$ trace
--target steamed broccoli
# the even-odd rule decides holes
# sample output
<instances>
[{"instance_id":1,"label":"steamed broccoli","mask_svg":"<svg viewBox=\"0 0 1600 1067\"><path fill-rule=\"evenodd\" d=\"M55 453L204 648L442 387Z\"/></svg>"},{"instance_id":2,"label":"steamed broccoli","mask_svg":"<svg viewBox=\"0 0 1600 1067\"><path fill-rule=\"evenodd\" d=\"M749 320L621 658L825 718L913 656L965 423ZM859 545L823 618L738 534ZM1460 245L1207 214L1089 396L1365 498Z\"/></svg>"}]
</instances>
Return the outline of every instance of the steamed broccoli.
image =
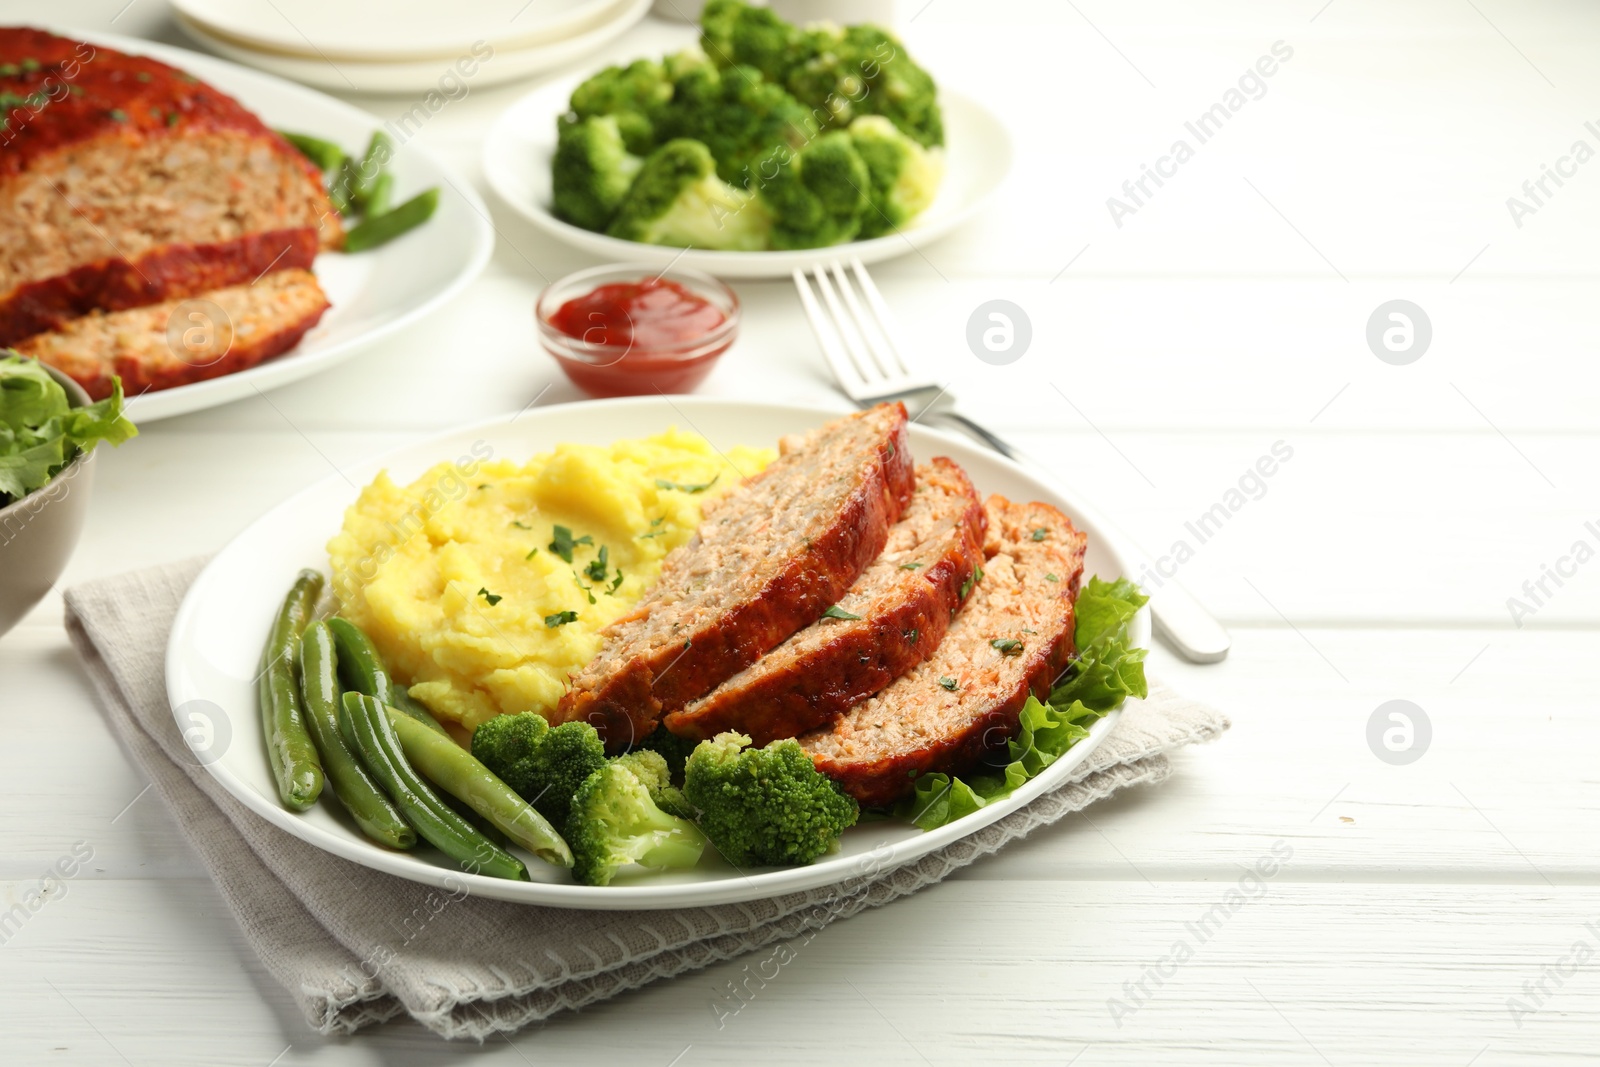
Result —
<instances>
[{"instance_id":1,"label":"steamed broccoli","mask_svg":"<svg viewBox=\"0 0 1600 1067\"><path fill-rule=\"evenodd\" d=\"M607 230L610 235L625 239L668 246L741 251L766 249L772 222L763 205L750 193L727 184L717 176L711 153L704 144L693 140L673 139L649 155Z\"/></svg>"},{"instance_id":2,"label":"steamed broccoli","mask_svg":"<svg viewBox=\"0 0 1600 1067\"><path fill-rule=\"evenodd\" d=\"M944 129L934 79L909 56L903 43L886 29L864 23L842 28L823 25L809 28L802 37L801 53L806 57L790 67L782 83L803 105L830 110L838 122L847 123L864 114L883 115L925 148L944 144Z\"/></svg>"},{"instance_id":3,"label":"steamed broccoli","mask_svg":"<svg viewBox=\"0 0 1600 1067\"><path fill-rule=\"evenodd\" d=\"M606 764L603 744L593 726L582 722L568 722L551 728L543 717L530 711L512 715L502 715L481 724L472 735L472 755L540 812L565 837L564 825L574 794L590 775Z\"/></svg>"},{"instance_id":4,"label":"steamed broccoli","mask_svg":"<svg viewBox=\"0 0 1600 1067\"><path fill-rule=\"evenodd\" d=\"M645 785L656 805L668 814L692 820L696 817L696 811L677 787L673 786L667 760L657 751L639 749L612 759L612 763L628 767Z\"/></svg>"},{"instance_id":5,"label":"steamed broccoli","mask_svg":"<svg viewBox=\"0 0 1600 1067\"><path fill-rule=\"evenodd\" d=\"M764 79L759 69L737 66L721 70L706 64L686 67L674 81L672 99L660 109L658 131L663 138L684 137L702 141L710 150L722 179L744 189L755 175L772 172L776 160L805 144L817 129L810 112L779 84Z\"/></svg>"},{"instance_id":6,"label":"steamed broccoli","mask_svg":"<svg viewBox=\"0 0 1600 1067\"><path fill-rule=\"evenodd\" d=\"M672 97L672 86L663 63L642 59L625 66L607 67L580 84L570 96L569 109L579 119L605 115L615 118L628 151L641 156L654 148L658 141L655 131L656 113Z\"/></svg>"},{"instance_id":7,"label":"steamed broccoli","mask_svg":"<svg viewBox=\"0 0 1600 1067\"><path fill-rule=\"evenodd\" d=\"M604 115L575 120L565 117L558 121L558 145L553 164L553 208L557 217L585 229L603 232L615 214L642 165L642 160L627 151L615 117Z\"/></svg>"},{"instance_id":8,"label":"steamed broccoli","mask_svg":"<svg viewBox=\"0 0 1600 1067\"><path fill-rule=\"evenodd\" d=\"M664 758L671 775L672 781L682 783L685 764L689 755L700 741L696 738L682 737L672 733L663 724L657 726L655 730L639 744L639 748L660 753Z\"/></svg>"},{"instance_id":9,"label":"steamed broccoli","mask_svg":"<svg viewBox=\"0 0 1600 1067\"><path fill-rule=\"evenodd\" d=\"M926 149L899 131L887 118L868 114L857 119L848 127L851 141L864 162L870 175L870 206L863 216L859 237L868 238L896 229L927 208L935 198L942 174L942 158L940 149Z\"/></svg>"},{"instance_id":10,"label":"steamed broccoli","mask_svg":"<svg viewBox=\"0 0 1600 1067\"><path fill-rule=\"evenodd\" d=\"M636 764L624 759L611 762L587 777L573 796L565 823L565 834L574 856L573 874L583 885L608 885L619 869L630 864L656 869L692 867L698 862L707 839L691 822L663 811L653 799L647 785L632 769ZM665 774L664 761L659 769Z\"/></svg>"},{"instance_id":11,"label":"steamed broccoli","mask_svg":"<svg viewBox=\"0 0 1600 1067\"><path fill-rule=\"evenodd\" d=\"M796 28L766 8L754 7L740 0L708 0L701 13L702 34L701 45L710 59L720 67L747 65L758 69L769 78L781 84L783 71L791 61L800 37Z\"/></svg>"},{"instance_id":12,"label":"steamed broccoli","mask_svg":"<svg viewBox=\"0 0 1600 1067\"><path fill-rule=\"evenodd\" d=\"M775 249L800 249L834 245L854 239L862 227L864 214L870 210L871 174L848 133L837 131L823 134L758 185L760 197L773 216L771 243Z\"/></svg>"},{"instance_id":13,"label":"steamed broccoli","mask_svg":"<svg viewBox=\"0 0 1600 1067\"><path fill-rule=\"evenodd\" d=\"M835 848L841 833L857 821L859 806L828 777L819 772L799 744L791 739L776 741L760 749L749 749L750 737L725 732L695 748L687 763L684 794L700 810L699 825L725 859L737 866L804 864Z\"/></svg>"}]
</instances>

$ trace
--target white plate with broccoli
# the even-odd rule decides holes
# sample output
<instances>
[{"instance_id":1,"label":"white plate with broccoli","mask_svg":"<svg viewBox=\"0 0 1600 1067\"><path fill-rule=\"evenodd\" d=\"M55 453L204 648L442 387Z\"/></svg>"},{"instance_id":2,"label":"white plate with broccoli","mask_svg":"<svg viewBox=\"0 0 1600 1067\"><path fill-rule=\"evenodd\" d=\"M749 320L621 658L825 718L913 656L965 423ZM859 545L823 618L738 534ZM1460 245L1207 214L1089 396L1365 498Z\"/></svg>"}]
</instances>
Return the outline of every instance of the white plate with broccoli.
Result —
<instances>
[{"instance_id":1,"label":"white plate with broccoli","mask_svg":"<svg viewBox=\"0 0 1600 1067\"><path fill-rule=\"evenodd\" d=\"M901 817L864 819L843 832L836 850L805 866L736 868L707 847L697 865L684 870L622 872L608 885L575 885L571 871L518 851L531 881L466 873L434 847L397 851L369 840L340 805L322 802L301 812L285 808L266 755L257 696L258 664L287 589L301 568L326 569L325 543L350 501L350 482L337 475L282 503L241 534L210 563L191 589L174 623L166 660L168 697L195 758L232 796L287 833L345 859L413 881L493 898L554 907L633 910L700 906L766 898L885 872L966 837L1065 781L1112 729L1119 712L1112 710L1067 741L1057 757L1011 791L982 803L954 788L940 791L941 810L922 809L927 831ZM344 472L359 485L385 470L403 485L449 456L525 457L567 441L599 445L688 422L720 449L767 441L815 427L838 413L819 409L693 397L651 397L562 405L491 420L407 447ZM1090 539L1084 573L1109 579L1130 573L1132 557L1116 543L1106 522L1087 505L966 439L913 425L910 442L918 455L946 454L964 466L981 491L1050 502L1066 511ZM1125 612L1119 634L1123 649L1136 650L1149 642L1148 611Z\"/></svg>"},{"instance_id":2,"label":"white plate with broccoli","mask_svg":"<svg viewBox=\"0 0 1600 1067\"><path fill-rule=\"evenodd\" d=\"M514 104L493 126L484 145L484 175L505 203L560 240L605 259L686 265L723 277L780 277L838 256L841 247L868 263L909 253L965 221L998 191L1012 166L1011 138L1000 119L977 101L936 86L893 36L873 26L794 28L762 9L725 0L707 5L701 48L648 59L545 86Z\"/></svg>"}]
</instances>

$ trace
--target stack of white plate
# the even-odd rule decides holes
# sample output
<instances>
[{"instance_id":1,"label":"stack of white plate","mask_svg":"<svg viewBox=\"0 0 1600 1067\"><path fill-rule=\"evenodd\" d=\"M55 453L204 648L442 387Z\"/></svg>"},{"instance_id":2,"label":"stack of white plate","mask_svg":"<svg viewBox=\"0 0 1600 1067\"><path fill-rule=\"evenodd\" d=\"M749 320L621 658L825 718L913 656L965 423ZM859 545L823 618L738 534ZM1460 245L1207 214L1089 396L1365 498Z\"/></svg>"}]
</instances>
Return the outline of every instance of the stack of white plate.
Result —
<instances>
[{"instance_id":1,"label":"stack of white plate","mask_svg":"<svg viewBox=\"0 0 1600 1067\"><path fill-rule=\"evenodd\" d=\"M450 99L471 88L530 77L566 65L600 48L636 23L648 9L652 0L467 0L462 4L435 0L272 0L171 0L178 22L186 33L208 49L227 58L305 83L338 92L437 92Z\"/></svg>"}]
</instances>

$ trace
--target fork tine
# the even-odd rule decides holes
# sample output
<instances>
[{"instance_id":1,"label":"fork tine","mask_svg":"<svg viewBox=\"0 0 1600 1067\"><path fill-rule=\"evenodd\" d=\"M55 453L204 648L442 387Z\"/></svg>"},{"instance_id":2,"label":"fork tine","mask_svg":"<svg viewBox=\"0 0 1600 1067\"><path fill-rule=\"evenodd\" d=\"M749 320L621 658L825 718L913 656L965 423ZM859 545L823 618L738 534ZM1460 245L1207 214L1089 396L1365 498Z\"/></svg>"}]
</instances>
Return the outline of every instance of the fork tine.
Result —
<instances>
[{"instance_id":1,"label":"fork tine","mask_svg":"<svg viewBox=\"0 0 1600 1067\"><path fill-rule=\"evenodd\" d=\"M875 327L883 338L885 350L899 373L908 376L912 373L905 360L898 328L898 321L887 305L874 281L859 258L852 256L851 263L855 277L873 314Z\"/></svg>"},{"instance_id":2,"label":"fork tine","mask_svg":"<svg viewBox=\"0 0 1600 1067\"><path fill-rule=\"evenodd\" d=\"M892 364L892 355L886 351L886 340L871 316L863 306L849 277L845 272L843 262L835 261L830 266L834 282L848 311L852 327L862 340L866 357L879 380L886 380L897 376L897 370Z\"/></svg>"},{"instance_id":3,"label":"fork tine","mask_svg":"<svg viewBox=\"0 0 1600 1067\"><path fill-rule=\"evenodd\" d=\"M826 265L815 266L812 277L823 297L832 315L831 323L841 338L864 383L877 384L887 377L873 359L870 345L845 307L828 276Z\"/></svg>"},{"instance_id":4,"label":"fork tine","mask_svg":"<svg viewBox=\"0 0 1600 1067\"><path fill-rule=\"evenodd\" d=\"M819 302L810 281L802 269L796 267L792 275L804 309L815 336L831 369L847 393L853 397L865 389L866 378L855 364L854 356L847 351L835 323Z\"/></svg>"}]
</instances>

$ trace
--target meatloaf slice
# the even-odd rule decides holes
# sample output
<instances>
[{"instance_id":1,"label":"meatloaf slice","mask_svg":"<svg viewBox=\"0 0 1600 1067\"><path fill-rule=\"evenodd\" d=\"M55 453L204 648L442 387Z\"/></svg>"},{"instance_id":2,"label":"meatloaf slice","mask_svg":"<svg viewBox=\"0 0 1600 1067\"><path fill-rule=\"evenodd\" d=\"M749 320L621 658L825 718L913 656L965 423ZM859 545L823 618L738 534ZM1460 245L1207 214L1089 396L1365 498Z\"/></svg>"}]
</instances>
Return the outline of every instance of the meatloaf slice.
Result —
<instances>
[{"instance_id":1,"label":"meatloaf slice","mask_svg":"<svg viewBox=\"0 0 1600 1067\"><path fill-rule=\"evenodd\" d=\"M676 734L705 739L729 729L749 735L757 745L797 735L830 722L934 653L983 559L985 514L982 502L959 464L940 456L916 469L916 490L901 520L890 531L885 549L836 605L843 615L819 619L697 701L665 717L665 726Z\"/></svg>"},{"instance_id":2,"label":"meatloaf slice","mask_svg":"<svg viewBox=\"0 0 1600 1067\"><path fill-rule=\"evenodd\" d=\"M912 494L914 482L904 406L896 402L847 416L780 442L780 457L711 510L691 540L664 559L660 579L631 612L610 625L599 655L575 675L553 718L591 722L614 749L650 734L660 716L702 696L819 617L845 593L883 549Z\"/></svg>"},{"instance_id":3,"label":"meatloaf slice","mask_svg":"<svg viewBox=\"0 0 1600 1067\"><path fill-rule=\"evenodd\" d=\"M255 283L215 290L197 297L113 312L95 312L72 321L60 329L26 338L15 349L64 371L98 399L111 393L111 375L120 375L127 396L172 387L243 370L291 349L319 320L330 305L313 274L299 269L270 273Z\"/></svg>"},{"instance_id":4,"label":"meatloaf slice","mask_svg":"<svg viewBox=\"0 0 1600 1067\"><path fill-rule=\"evenodd\" d=\"M258 233L309 227L317 230L324 246L338 246L343 231L316 169L292 146L231 97L162 62L28 28L0 27L0 300L11 299L18 287L67 275L86 267L116 277L166 246L226 243Z\"/></svg>"},{"instance_id":5,"label":"meatloaf slice","mask_svg":"<svg viewBox=\"0 0 1600 1067\"><path fill-rule=\"evenodd\" d=\"M829 726L798 738L817 765L863 805L887 805L912 792L913 776L934 772L958 774L969 770L988 749L998 748L1017 732L1019 714L1030 692L1043 698L1073 655L1074 604L1087 540L1060 511L1043 503L1017 504L996 496L987 500L988 540L983 575L933 656Z\"/></svg>"},{"instance_id":6,"label":"meatloaf slice","mask_svg":"<svg viewBox=\"0 0 1600 1067\"><path fill-rule=\"evenodd\" d=\"M97 310L118 311L191 296L252 281L274 270L310 269L319 246L318 233L312 226L295 229L276 230L209 244L174 243L152 250L134 262L116 257L84 265L54 277L17 286L8 297L0 298L0 347L44 331L60 329L72 320Z\"/></svg>"}]
</instances>

